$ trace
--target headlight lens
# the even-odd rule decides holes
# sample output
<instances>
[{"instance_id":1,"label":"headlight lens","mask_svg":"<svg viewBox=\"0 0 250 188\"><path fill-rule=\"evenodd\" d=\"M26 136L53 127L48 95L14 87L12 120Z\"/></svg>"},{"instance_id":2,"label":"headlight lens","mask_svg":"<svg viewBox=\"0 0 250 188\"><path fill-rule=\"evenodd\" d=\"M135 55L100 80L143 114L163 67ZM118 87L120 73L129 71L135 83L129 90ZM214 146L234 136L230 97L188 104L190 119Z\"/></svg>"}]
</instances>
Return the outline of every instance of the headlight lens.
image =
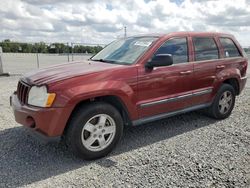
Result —
<instances>
[{"instance_id":1,"label":"headlight lens","mask_svg":"<svg viewBox=\"0 0 250 188\"><path fill-rule=\"evenodd\" d=\"M34 86L30 89L28 97L28 104L31 105L41 107L50 107L52 104L56 96L56 94L54 93L48 93L47 90L46 86L36 87L38 86Z\"/></svg>"}]
</instances>

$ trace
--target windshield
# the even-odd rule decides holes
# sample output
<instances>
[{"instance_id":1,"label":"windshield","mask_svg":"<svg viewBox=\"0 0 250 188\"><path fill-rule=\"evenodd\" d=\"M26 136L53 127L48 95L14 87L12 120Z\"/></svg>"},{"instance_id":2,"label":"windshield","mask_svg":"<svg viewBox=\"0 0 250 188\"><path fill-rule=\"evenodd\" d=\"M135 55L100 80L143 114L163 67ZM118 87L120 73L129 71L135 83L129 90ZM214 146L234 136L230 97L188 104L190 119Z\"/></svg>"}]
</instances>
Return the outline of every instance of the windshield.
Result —
<instances>
[{"instance_id":1,"label":"windshield","mask_svg":"<svg viewBox=\"0 0 250 188\"><path fill-rule=\"evenodd\" d=\"M155 37L129 37L131 38L120 39L113 42L106 47L94 56L90 60L118 64L133 64L137 59L139 57L146 51L157 38Z\"/></svg>"}]
</instances>

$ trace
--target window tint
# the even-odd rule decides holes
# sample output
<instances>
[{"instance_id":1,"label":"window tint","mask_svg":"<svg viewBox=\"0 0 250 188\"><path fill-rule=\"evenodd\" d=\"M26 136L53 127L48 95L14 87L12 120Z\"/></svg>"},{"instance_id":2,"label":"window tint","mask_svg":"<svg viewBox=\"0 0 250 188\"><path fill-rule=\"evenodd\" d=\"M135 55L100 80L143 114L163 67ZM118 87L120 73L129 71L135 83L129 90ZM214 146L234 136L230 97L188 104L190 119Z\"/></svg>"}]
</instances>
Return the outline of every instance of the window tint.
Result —
<instances>
[{"instance_id":1,"label":"window tint","mask_svg":"<svg viewBox=\"0 0 250 188\"><path fill-rule=\"evenodd\" d=\"M231 39L227 38L220 38L220 41L222 45L224 53L224 57L228 58L231 57L237 57L241 56L238 49L235 45L234 43Z\"/></svg>"},{"instance_id":2,"label":"window tint","mask_svg":"<svg viewBox=\"0 0 250 188\"><path fill-rule=\"evenodd\" d=\"M195 37L197 38L193 38L193 41L195 49L195 60L198 61L207 60L218 59L219 57L219 52L216 44L213 38Z\"/></svg>"},{"instance_id":3,"label":"window tint","mask_svg":"<svg viewBox=\"0 0 250 188\"><path fill-rule=\"evenodd\" d=\"M175 64L188 62L188 56L187 43L187 39L185 38L175 38L167 41L158 49L155 55L160 54L171 54L173 58L173 63Z\"/></svg>"}]
</instances>

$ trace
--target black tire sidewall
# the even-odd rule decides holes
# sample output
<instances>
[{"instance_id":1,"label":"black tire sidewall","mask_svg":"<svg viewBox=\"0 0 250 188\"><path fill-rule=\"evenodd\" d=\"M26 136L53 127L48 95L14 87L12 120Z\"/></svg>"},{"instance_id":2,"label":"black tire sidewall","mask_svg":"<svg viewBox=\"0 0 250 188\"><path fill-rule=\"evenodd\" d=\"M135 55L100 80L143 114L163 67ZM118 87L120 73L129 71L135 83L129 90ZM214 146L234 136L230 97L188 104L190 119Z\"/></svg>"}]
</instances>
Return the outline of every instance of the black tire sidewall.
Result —
<instances>
[{"instance_id":1,"label":"black tire sidewall","mask_svg":"<svg viewBox=\"0 0 250 188\"><path fill-rule=\"evenodd\" d=\"M235 103L235 101L236 93L234 89L231 85L227 84L223 84L218 91L216 96L211 107L211 110L212 116L216 118L217 119L225 119L225 118L229 117L234 107ZM230 107L230 108L227 113L223 114L219 111L219 102L222 95L225 91L227 91L231 92L232 96L232 103Z\"/></svg>"},{"instance_id":2,"label":"black tire sidewall","mask_svg":"<svg viewBox=\"0 0 250 188\"><path fill-rule=\"evenodd\" d=\"M75 155L88 160L99 158L105 156L112 151L112 150L119 141L122 136L123 130L123 121L121 116L117 109L112 106L112 105L102 102L96 102L90 105L85 105L83 106L75 113L73 118L69 125L68 133L66 137L68 145ZM100 151L91 151L86 148L82 143L81 134L82 134L82 130L87 121L97 114L106 114L113 118L116 128L116 132L114 137L112 141L109 146L104 149Z\"/></svg>"}]
</instances>

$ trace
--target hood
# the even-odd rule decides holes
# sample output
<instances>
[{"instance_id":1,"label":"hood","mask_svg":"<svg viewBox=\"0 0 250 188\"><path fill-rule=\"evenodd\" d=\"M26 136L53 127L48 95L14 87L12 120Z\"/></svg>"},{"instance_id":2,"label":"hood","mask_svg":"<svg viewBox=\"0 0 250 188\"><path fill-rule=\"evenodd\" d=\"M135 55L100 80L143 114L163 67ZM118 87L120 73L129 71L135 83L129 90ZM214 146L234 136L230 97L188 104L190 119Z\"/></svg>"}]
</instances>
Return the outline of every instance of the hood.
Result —
<instances>
[{"instance_id":1,"label":"hood","mask_svg":"<svg viewBox=\"0 0 250 188\"><path fill-rule=\"evenodd\" d=\"M93 61L82 61L78 62L64 63L62 64L45 68L30 72L24 75L23 80L27 83L33 85L39 85L48 84L60 81L66 79L84 75L98 72L103 71L108 69L112 69L118 67L125 66L123 65L112 64Z\"/></svg>"}]
</instances>

